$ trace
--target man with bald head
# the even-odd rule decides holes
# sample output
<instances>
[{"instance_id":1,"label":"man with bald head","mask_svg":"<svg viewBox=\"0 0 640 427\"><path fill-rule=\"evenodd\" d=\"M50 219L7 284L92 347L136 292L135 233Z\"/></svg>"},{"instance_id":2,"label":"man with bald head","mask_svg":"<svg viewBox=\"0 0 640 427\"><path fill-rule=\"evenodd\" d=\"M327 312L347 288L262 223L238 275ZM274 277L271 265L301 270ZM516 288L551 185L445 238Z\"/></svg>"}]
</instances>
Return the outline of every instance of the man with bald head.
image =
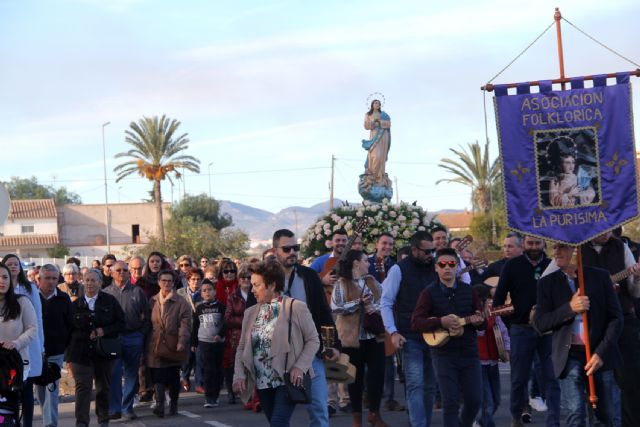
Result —
<instances>
[{"instance_id":1,"label":"man with bald head","mask_svg":"<svg viewBox=\"0 0 640 427\"><path fill-rule=\"evenodd\" d=\"M109 408L110 419L118 419L124 416L128 421L138 418L133 410L134 397L136 393L136 383L138 376L138 369L143 348L145 334L150 326L150 315L148 301L140 287L130 285L128 267L124 261L116 261L111 267L112 284L103 290L117 299L125 315L125 330L121 336L122 350L121 357L115 361L112 374ZM124 369L124 390L121 384Z\"/></svg>"}]
</instances>

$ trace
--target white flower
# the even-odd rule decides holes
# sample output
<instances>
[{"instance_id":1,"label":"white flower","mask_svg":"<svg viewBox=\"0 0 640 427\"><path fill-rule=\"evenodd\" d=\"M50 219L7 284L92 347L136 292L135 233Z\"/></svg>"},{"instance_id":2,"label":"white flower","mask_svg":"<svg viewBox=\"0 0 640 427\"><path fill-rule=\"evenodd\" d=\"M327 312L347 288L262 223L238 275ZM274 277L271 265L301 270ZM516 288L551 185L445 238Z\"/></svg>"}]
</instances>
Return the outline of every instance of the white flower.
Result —
<instances>
[{"instance_id":1,"label":"white flower","mask_svg":"<svg viewBox=\"0 0 640 427\"><path fill-rule=\"evenodd\" d=\"M430 222L428 218L425 216L423 219L423 224L426 226L428 226Z\"/></svg>"},{"instance_id":2,"label":"white flower","mask_svg":"<svg viewBox=\"0 0 640 427\"><path fill-rule=\"evenodd\" d=\"M363 211L359 209L356 213L356 217L360 218L363 217L364 213Z\"/></svg>"},{"instance_id":3,"label":"white flower","mask_svg":"<svg viewBox=\"0 0 640 427\"><path fill-rule=\"evenodd\" d=\"M372 204L370 208L372 212L377 212L379 210L379 206L374 204L373 206Z\"/></svg>"},{"instance_id":4,"label":"white flower","mask_svg":"<svg viewBox=\"0 0 640 427\"><path fill-rule=\"evenodd\" d=\"M390 211L389 214L390 217L395 218L397 217L397 213L394 211Z\"/></svg>"},{"instance_id":5,"label":"white flower","mask_svg":"<svg viewBox=\"0 0 640 427\"><path fill-rule=\"evenodd\" d=\"M348 222L344 225L345 230L349 231L350 230L351 230L353 226L352 227L352 223Z\"/></svg>"},{"instance_id":6,"label":"white flower","mask_svg":"<svg viewBox=\"0 0 640 427\"><path fill-rule=\"evenodd\" d=\"M417 226L420 222L419 219L415 218L414 217L411 221L411 223L413 226Z\"/></svg>"},{"instance_id":7,"label":"white flower","mask_svg":"<svg viewBox=\"0 0 640 427\"><path fill-rule=\"evenodd\" d=\"M417 229L419 230L417 231L424 231L427 229L423 226L419 226Z\"/></svg>"},{"instance_id":8,"label":"white flower","mask_svg":"<svg viewBox=\"0 0 640 427\"><path fill-rule=\"evenodd\" d=\"M395 238L397 235L398 234L396 230L394 230L389 233Z\"/></svg>"},{"instance_id":9,"label":"white flower","mask_svg":"<svg viewBox=\"0 0 640 427\"><path fill-rule=\"evenodd\" d=\"M329 249L331 249L332 246L332 242L330 240L326 240L325 243L325 247Z\"/></svg>"},{"instance_id":10,"label":"white flower","mask_svg":"<svg viewBox=\"0 0 640 427\"><path fill-rule=\"evenodd\" d=\"M399 228L399 226L397 225L393 225L392 229L397 231Z\"/></svg>"},{"instance_id":11,"label":"white flower","mask_svg":"<svg viewBox=\"0 0 640 427\"><path fill-rule=\"evenodd\" d=\"M332 233L333 232L329 229L325 229L324 233L326 236L330 236Z\"/></svg>"},{"instance_id":12,"label":"white flower","mask_svg":"<svg viewBox=\"0 0 640 427\"><path fill-rule=\"evenodd\" d=\"M327 222L323 219L319 221L317 225L320 225L321 226L325 224Z\"/></svg>"},{"instance_id":13,"label":"white flower","mask_svg":"<svg viewBox=\"0 0 640 427\"><path fill-rule=\"evenodd\" d=\"M371 234L375 236L377 236L380 232L378 228L375 228L371 230Z\"/></svg>"},{"instance_id":14,"label":"white flower","mask_svg":"<svg viewBox=\"0 0 640 427\"><path fill-rule=\"evenodd\" d=\"M403 237L408 238L411 236L411 232L407 229L402 233Z\"/></svg>"},{"instance_id":15,"label":"white flower","mask_svg":"<svg viewBox=\"0 0 640 427\"><path fill-rule=\"evenodd\" d=\"M323 239L323 236L320 234L319 233L316 237L316 241L317 240L319 241Z\"/></svg>"},{"instance_id":16,"label":"white flower","mask_svg":"<svg viewBox=\"0 0 640 427\"><path fill-rule=\"evenodd\" d=\"M331 224L327 223L326 222L323 226L323 228L325 231L331 228Z\"/></svg>"},{"instance_id":17,"label":"white flower","mask_svg":"<svg viewBox=\"0 0 640 427\"><path fill-rule=\"evenodd\" d=\"M382 210L384 211L388 211L388 206L387 204L383 204L381 207Z\"/></svg>"},{"instance_id":18,"label":"white flower","mask_svg":"<svg viewBox=\"0 0 640 427\"><path fill-rule=\"evenodd\" d=\"M399 215L401 216L398 216L398 220L399 222L403 222L406 221L407 218L403 215Z\"/></svg>"},{"instance_id":19,"label":"white flower","mask_svg":"<svg viewBox=\"0 0 640 427\"><path fill-rule=\"evenodd\" d=\"M317 256L321 255L320 254L320 252L316 250L315 252L314 250L314 255Z\"/></svg>"}]
</instances>

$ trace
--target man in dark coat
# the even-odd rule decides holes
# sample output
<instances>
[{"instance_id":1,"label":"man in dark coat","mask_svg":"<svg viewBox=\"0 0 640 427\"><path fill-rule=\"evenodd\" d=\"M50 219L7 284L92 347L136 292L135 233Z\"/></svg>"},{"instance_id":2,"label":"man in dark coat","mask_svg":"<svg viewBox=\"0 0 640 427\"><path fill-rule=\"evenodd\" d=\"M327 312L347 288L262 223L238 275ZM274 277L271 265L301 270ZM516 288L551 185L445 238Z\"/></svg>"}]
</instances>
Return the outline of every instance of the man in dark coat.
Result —
<instances>
[{"instance_id":1,"label":"man in dark coat","mask_svg":"<svg viewBox=\"0 0 640 427\"><path fill-rule=\"evenodd\" d=\"M561 379L561 389L567 408L566 426L586 426L586 403L584 396L588 386L586 376L593 375L595 380L601 419L606 425L613 425L614 403L613 405L611 388L615 386L613 370L622 361L616 344L622 330L622 311L607 271L591 267L583 267L585 295L580 295L576 269L570 262L575 248L557 242L553 246L553 258L560 269L540 279L538 286L537 308L533 324L542 333L553 330L552 343L552 359L555 376ZM588 336L592 351L591 357L586 360L583 312L588 312Z\"/></svg>"}]
</instances>

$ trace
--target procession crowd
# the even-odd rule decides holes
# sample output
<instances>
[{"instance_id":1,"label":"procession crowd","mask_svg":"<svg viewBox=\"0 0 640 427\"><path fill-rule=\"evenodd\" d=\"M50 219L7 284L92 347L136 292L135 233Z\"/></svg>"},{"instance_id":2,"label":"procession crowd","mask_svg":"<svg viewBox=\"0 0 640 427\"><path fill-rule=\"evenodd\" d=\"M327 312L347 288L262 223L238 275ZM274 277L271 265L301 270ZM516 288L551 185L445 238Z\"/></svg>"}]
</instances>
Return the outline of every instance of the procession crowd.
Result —
<instances>
[{"instance_id":1,"label":"procession crowd","mask_svg":"<svg viewBox=\"0 0 640 427\"><path fill-rule=\"evenodd\" d=\"M201 393L205 409L220 406L221 390L226 389L226 404L244 404L245 409L264 413L270 426L288 426L296 404L306 404L310 426L328 426L330 417L338 411L352 413L352 425L387 426L380 411L407 411L407 422L414 427L430 426L436 409L440 409L444 427L496 426L493 417L501 403L499 362L511 363L510 410L513 427L531 422L534 410L545 415L546 425L640 427L640 333L638 303L640 296L640 267L633 243L609 231L581 247L582 271L575 270L574 247L511 233L503 240L502 258L488 265L475 256L464 239L452 239L445 227L414 233L406 247L396 249L392 234L380 234L371 255L363 251L361 239L339 228L331 237L331 250L306 266L300 261L300 246L293 232L283 229L274 232L271 247L261 259L235 260L184 255L174 260L158 252L123 260L109 254L85 267L73 257L61 268L50 263L25 271L17 254L4 255L0 266L0 426L32 425L35 400L41 405L43 426L57 426L60 369L67 369L75 382L75 425L89 426L92 393L95 389L95 413L101 427L116 419L136 420L135 408L148 402L158 418L177 414L181 391ZM404 396L396 398L393 387L398 379L404 384ZM336 381L334 370L345 377Z\"/></svg>"}]
</instances>

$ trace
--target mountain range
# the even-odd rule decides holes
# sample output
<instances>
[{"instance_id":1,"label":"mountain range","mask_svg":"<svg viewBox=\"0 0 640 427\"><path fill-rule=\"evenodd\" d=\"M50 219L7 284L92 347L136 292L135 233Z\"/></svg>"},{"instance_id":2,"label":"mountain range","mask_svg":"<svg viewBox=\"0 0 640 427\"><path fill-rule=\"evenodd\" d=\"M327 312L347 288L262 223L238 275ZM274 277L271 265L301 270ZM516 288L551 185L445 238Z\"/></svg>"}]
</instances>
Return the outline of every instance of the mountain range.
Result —
<instances>
[{"instance_id":1,"label":"mountain range","mask_svg":"<svg viewBox=\"0 0 640 427\"><path fill-rule=\"evenodd\" d=\"M246 232L254 243L262 243L270 240L275 230L283 228L291 229L299 238L304 233L309 226L316 222L317 219L325 214L329 211L329 201L323 202L310 207L292 206L281 210L275 213L239 203L230 201L220 200L221 211L230 215L233 220L233 226ZM461 212L461 210L453 210L449 209L433 213L448 213ZM339 206L343 202L338 199L334 199L334 205Z\"/></svg>"}]
</instances>

